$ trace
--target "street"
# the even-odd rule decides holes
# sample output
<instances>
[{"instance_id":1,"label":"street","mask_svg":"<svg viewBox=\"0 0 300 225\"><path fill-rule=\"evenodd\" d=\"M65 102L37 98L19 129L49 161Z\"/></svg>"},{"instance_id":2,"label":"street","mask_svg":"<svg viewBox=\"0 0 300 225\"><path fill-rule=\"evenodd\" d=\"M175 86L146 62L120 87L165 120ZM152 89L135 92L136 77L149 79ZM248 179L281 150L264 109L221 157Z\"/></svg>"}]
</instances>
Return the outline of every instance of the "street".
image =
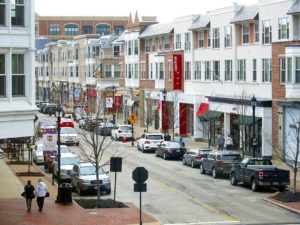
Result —
<instances>
[{"instance_id":1,"label":"street","mask_svg":"<svg viewBox=\"0 0 300 225\"><path fill-rule=\"evenodd\" d=\"M198 169L184 166L180 160L163 160L150 153L143 153L129 143L115 142L115 140L105 152L102 162L106 161L113 155L117 155L123 158L122 172L117 174L117 184L116 201L131 202L139 207L139 193L133 192L133 188L132 171L137 167L145 167L149 173L149 177L147 181L147 192L142 193L142 204L143 210L151 214L163 224L268 224L296 224L300 224L300 216L262 200L271 194L275 191L265 190L258 192L254 192L248 187L240 185L236 186L231 185L228 177L213 179L209 174L201 175ZM114 182L114 172L109 174L112 182L112 193L109 195L103 195L103 198L113 198ZM71 151L80 155L80 149L75 146L71 146ZM93 198L96 196L87 195L82 198ZM109 171L109 166L105 166L104 170ZM79 197L75 192L72 197ZM109 136L106 141L110 141ZM88 147L84 149L88 152Z\"/></svg>"}]
</instances>

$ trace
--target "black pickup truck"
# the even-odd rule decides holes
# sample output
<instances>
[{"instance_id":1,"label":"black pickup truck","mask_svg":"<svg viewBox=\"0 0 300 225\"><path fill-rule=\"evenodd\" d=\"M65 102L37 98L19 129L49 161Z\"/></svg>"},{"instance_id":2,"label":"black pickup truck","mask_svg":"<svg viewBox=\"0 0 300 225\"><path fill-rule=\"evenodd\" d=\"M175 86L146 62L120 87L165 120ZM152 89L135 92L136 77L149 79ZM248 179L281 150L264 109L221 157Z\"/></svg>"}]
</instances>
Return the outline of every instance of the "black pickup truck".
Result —
<instances>
[{"instance_id":1,"label":"black pickup truck","mask_svg":"<svg viewBox=\"0 0 300 225\"><path fill-rule=\"evenodd\" d=\"M238 182L243 182L244 184L251 185L251 189L254 191L258 190L260 186L269 187L277 187L280 191L284 191L286 187L290 182L289 171L276 168L269 159L257 158L253 158L251 159L245 159L238 164L233 165L230 175L230 180L232 185L237 185Z\"/></svg>"}]
</instances>

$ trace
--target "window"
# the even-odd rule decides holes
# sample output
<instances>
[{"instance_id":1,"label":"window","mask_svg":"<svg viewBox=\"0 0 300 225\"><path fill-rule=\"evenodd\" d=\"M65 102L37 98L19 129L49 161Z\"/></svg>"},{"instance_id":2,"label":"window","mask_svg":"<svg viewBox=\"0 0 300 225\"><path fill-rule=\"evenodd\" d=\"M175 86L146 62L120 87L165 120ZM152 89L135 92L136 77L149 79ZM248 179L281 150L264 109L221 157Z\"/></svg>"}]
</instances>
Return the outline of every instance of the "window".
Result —
<instances>
[{"instance_id":1,"label":"window","mask_svg":"<svg viewBox=\"0 0 300 225\"><path fill-rule=\"evenodd\" d=\"M272 34L271 21L269 20L264 20L266 21L262 21L262 40L263 44L271 44L272 42Z\"/></svg>"},{"instance_id":2,"label":"window","mask_svg":"<svg viewBox=\"0 0 300 225\"><path fill-rule=\"evenodd\" d=\"M96 34L105 35L109 35L110 33L110 25L106 24L100 24L96 25Z\"/></svg>"},{"instance_id":3,"label":"window","mask_svg":"<svg viewBox=\"0 0 300 225\"><path fill-rule=\"evenodd\" d=\"M254 42L257 43L259 42L259 24L254 24L254 31L255 33Z\"/></svg>"},{"instance_id":4,"label":"window","mask_svg":"<svg viewBox=\"0 0 300 225\"><path fill-rule=\"evenodd\" d=\"M225 60L225 81L232 81L232 60Z\"/></svg>"},{"instance_id":5,"label":"window","mask_svg":"<svg viewBox=\"0 0 300 225\"><path fill-rule=\"evenodd\" d=\"M127 68L128 69L127 74L127 78L132 78L132 65L130 64L125 64L128 65Z\"/></svg>"},{"instance_id":6,"label":"window","mask_svg":"<svg viewBox=\"0 0 300 225\"><path fill-rule=\"evenodd\" d=\"M287 17L283 18L279 18L278 21L278 38L279 40L284 39L288 39L289 37L289 21Z\"/></svg>"},{"instance_id":7,"label":"window","mask_svg":"<svg viewBox=\"0 0 300 225\"><path fill-rule=\"evenodd\" d=\"M204 66L205 64L205 80L210 80L211 79L210 74L211 73L210 70L211 70L210 67L210 61L205 61Z\"/></svg>"},{"instance_id":8,"label":"window","mask_svg":"<svg viewBox=\"0 0 300 225\"><path fill-rule=\"evenodd\" d=\"M190 33L185 33L185 46L184 50L186 51L190 51L191 50L191 46Z\"/></svg>"},{"instance_id":9,"label":"window","mask_svg":"<svg viewBox=\"0 0 300 225\"><path fill-rule=\"evenodd\" d=\"M131 55L132 53L132 41L128 41L127 44L128 42L127 47L128 45L128 52L127 50L128 55Z\"/></svg>"},{"instance_id":10,"label":"window","mask_svg":"<svg viewBox=\"0 0 300 225\"><path fill-rule=\"evenodd\" d=\"M290 58L287 58L287 82L291 83L292 81L292 58L288 57Z\"/></svg>"},{"instance_id":11,"label":"window","mask_svg":"<svg viewBox=\"0 0 300 225\"><path fill-rule=\"evenodd\" d=\"M172 80L173 66L172 61L168 61L168 80Z\"/></svg>"},{"instance_id":12,"label":"window","mask_svg":"<svg viewBox=\"0 0 300 225\"><path fill-rule=\"evenodd\" d=\"M142 62L144 63L141 62L140 64L141 78L141 79L145 80L146 78L146 63Z\"/></svg>"},{"instance_id":13,"label":"window","mask_svg":"<svg viewBox=\"0 0 300 225\"><path fill-rule=\"evenodd\" d=\"M75 71L76 77L79 77L79 69L77 65L75 68Z\"/></svg>"},{"instance_id":14,"label":"window","mask_svg":"<svg viewBox=\"0 0 300 225\"><path fill-rule=\"evenodd\" d=\"M257 81L257 61L258 60L254 59L253 59L252 63L253 61L252 67L253 71L252 72L252 81L255 82Z\"/></svg>"},{"instance_id":15,"label":"window","mask_svg":"<svg viewBox=\"0 0 300 225\"><path fill-rule=\"evenodd\" d=\"M4 26L6 25L5 22L6 22L5 19L6 14L5 11L6 6L5 4L5 0L0 0L0 26ZM1 97L1 93L0 95Z\"/></svg>"},{"instance_id":16,"label":"window","mask_svg":"<svg viewBox=\"0 0 300 225\"><path fill-rule=\"evenodd\" d=\"M213 48L220 48L220 37L219 28L213 28Z\"/></svg>"},{"instance_id":17,"label":"window","mask_svg":"<svg viewBox=\"0 0 300 225\"><path fill-rule=\"evenodd\" d=\"M145 52L149 52L150 51L149 46L149 39L145 39Z\"/></svg>"},{"instance_id":18,"label":"window","mask_svg":"<svg viewBox=\"0 0 300 225\"><path fill-rule=\"evenodd\" d=\"M246 44L249 43L249 25L242 25L242 44Z\"/></svg>"},{"instance_id":19,"label":"window","mask_svg":"<svg viewBox=\"0 0 300 225\"><path fill-rule=\"evenodd\" d=\"M215 80L220 81L220 61L213 61L213 80L215 81L217 81Z\"/></svg>"},{"instance_id":20,"label":"window","mask_svg":"<svg viewBox=\"0 0 300 225\"><path fill-rule=\"evenodd\" d=\"M70 77L73 77L73 68L75 67L70 67L69 71L70 73ZM47 71L47 73L48 73L48 72ZM47 76L48 76L48 75L47 74Z\"/></svg>"},{"instance_id":21,"label":"window","mask_svg":"<svg viewBox=\"0 0 300 225\"><path fill-rule=\"evenodd\" d=\"M156 50L156 40L154 37L152 40L152 52L155 52Z\"/></svg>"},{"instance_id":22,"label":"window","mask_svg":"<svg viewBox=\"0 0 300 225\"><path fill-rule=\"evenodd\" d=\"M199 31L198 34L198 46L199 48L203 48L204 46L204 31Z\"/></svg>"},{"instance_id":23,"label":"window","mask_svg":"<svg viewBox=\"0 0 300 225\"><path fill-rule=\"evenodd\" d=\"M211 41L210 30L208 30L207 33L207 46L210 47L211 45Z\"/></svg>"},{"instance_id":24,"label":"window","mask_svg":"<svg viewBox=\"0 0 300 225\"><path fill-rule=\"evenodd\" d=\"M137 79L139 78L139 65L140 64L136 63L134 65L134 78Z\"/></svg>"},{"instance_id":25,"label":"window","mask_svg":"<svg viewBox=\"0 0 300 225\"><path fill-rule=\"evenodd\" d=\"M105 65L105 77L110 78L108 77L112 77L111 66L112 65Z\"/></svg>"},{"instance_id":26,"label":"window","mask_svg":"<svg viewBox=\"0 0 300 225\"><path fill-rule=\"evenodd\" d=\"M85 34L92 34L93 33L92 26L83 26L82 29L82 33Z\"/></svg>"},{"instance_id":27,"label":"window","mask_svg":"<svg viewBox=\"0 0 300 225\"><path fill-rule=\"evenodd\" d=\"M279 58L280 62L280 83L285 83L286 75L286 59L284 57L280 57L282 58Z\"/></svg>"},{"instance_id":28,"label":"window","mask_svg":"<svg viewBox=\"0 0 300 225\"><path fill-rule=\"evenodd\" d=\"M155 63L155 69L156 75L156 79L159 79L158 75L158 71L159 67L158 68L158 63Z\"/></svg>"},{"instance_id":29,"label":"window","mask_svg":"<svg viewBox=\"0 0 300 225\"><path fill-rule=\"evenodd\" d=\"M119 35L123 33L124 29L124 27L122 26L116 26L113 28L114 32L115 35Z\"/></svg>"},{"instance_id":30,"label":"window","mask_svg":"<svg viewBox=\"0 0 300 225\"><path fill-rule=\"evenodd\" d=\"M116 78L120 78L121 74L121 66L119 65L114 65L114 77Z\"/></svg>"},{"instance_id":31,"label":"window","mask_svg":"<svg viewBox=\"0 0 300 225\"><path fill-rule=\"evenodd\" d=\"M12 54L12 96L14 97L25 96L25 85L24 62L24 54Z\"/></svg>"},{"instance_id":32,"label":"window","mask_svg":"<svg viewBox=\"0 0 300 225\"><path fill-rule=\"evenodd\" d=\"M262 82L271 82L272 78L271 80L272 72L272 66L271 59L262 59L262 64L263 68L262 73Z\"/></svg>"},{"instance_id":33,"label":"window","mask_svg":"<svg viewBox=\"0 0 300 225\"><path fill-rule=\"evenodd\" d=\"M134 55L138 55L139 53L139 43L138 45L139 41L138 40L134 40Z\"/></svg>"},{"instance_id":34,"label":"window","mask_svg":"<svg viewBox=\"0 0 300 225\"><path fill-rule=\"evenodd\" d=\"M113 48L114 54L113 52L114 56L115 57L119 57L120 55L120 46L114 46Z\"/></svg>"},{"instance_id":35,"label":"window","mask_svg":"<svg viewBox=\"0 0 300 225\"><path fill-rule=\"evenodd\" d=\"M191 63L189 62L185 62L185 67L184 65L185 72L184 70L185 76L185 80L191 80Z\"/></svg>"},{"instance_id":36,"label":"window","mask_svg":"<svg viewBox=\"0 0 300 225\"><path fill-rule=\"evenodd\" d=\"M158 40L158 51L162 51L162 37L159 37Z\"/></svg>"},{"instance_id":37,"label":"window","mask_svg":"<svg viewBox=\"0 0 300 225\"><path fill-rule=\"evenodd\" d=\"M49 35L60 35L60 25L51 24L49 27Z\"/></svg>"},{"instance_id":38,"label":"window","mask_svg":"<svg viewBox=\"0 0 300 225\"><path fill-rule=\"evenodd\" d=\"M160 62L159 65L159 79L164 80L164 63Z\"/></svg>"},{"instance_id":39,"label":"window","mask_svg":"<svg viewBox=\"0 0 300 225\"><path fill-rule=\"evenodd\" d=\"M201 80L201 62L199 61L195 61L195 67L194 76L194 80Z\"/></svg>"},{"instance_id":40,"label":"window","mask_svg":"<svg viewBox=\"0 0 300 225\"><path fill-rule=\"evenodd\" d=\"M170 37L169 36L165 36L164 41L165 41L164 44L165 51L169 51L170 49Z\"/></svg>"},{"instance_id":41,"label":"window","mask_svg":"<svg viewBox=\"0 0 300 225\"><path fill-rule=\"evenodd\" d=\"M245 81L246 79L246 60L244 59L240 60L238 60L238 75L237 80L240 81Z\"/></svg>"},{"instance_id":42,"label":"window","mask_svg":"<svg viewBox=\"0 0 300 225\"><path fill-rule=\"evenodd\" d=\"M5 54L0 54L0 97L5 97L6 95L6 82L5 65Z\"/></svg>"},{"instance_id":43,"label":"window","mask_svg":"<svg viewBox=\"0 0 300 225\"><path fill-rule=\"evenodd\" d=\"M176 49L181 49L181 34L176 34L175 38L176 42Z\"/></svg>"},{"instance_id":44,"label":"window","mask_svg":"<svg viewBox=\"0 0 300 225\"><path fill-rule=\"evenodd\" d=\"M11 9L11 25L14 26L24 26L24 0L12 0Z\"/></svg>"},{"instance_id":45,"label":"window","mask_svg":"<svg viewBox=\"0 0 300 225\"><path fill-rule=\"evenodd\" d=\"M225 43L225 47L231 47L232 45L232 30L231 26L226 26L224 31L225 35L224 33L225 38L224 43Z\"/></svg>"},{"instance_id":46,"label":"window","mask_svg":"<svg viewBox=\"0 0 300 225\"><path fill-rule=\"evenodd\" d=\"M64 27L64 34L67 35L78 35L79 33L78 25L76 24L66 24Z\"/></svg>"},{"instance_id":47,"label":"window","mask_svg":"<svg viewBox=\"0 0 300 225\"><path fill-rule=\"evenodd\" d=\"M153 77L153 65L154 64L150 63L150 78L152 81Z\"/></svg>"},{"instance_id":48,"label":"window","mask_svg":"<svg viewBox=\"0 0 300 225\"><path fill-rule=\"evenodd\" d=\"M295 59L296 63L295 74L295 83L300 83L300 57L296 57Z\"/></svg>"}]
</instances>

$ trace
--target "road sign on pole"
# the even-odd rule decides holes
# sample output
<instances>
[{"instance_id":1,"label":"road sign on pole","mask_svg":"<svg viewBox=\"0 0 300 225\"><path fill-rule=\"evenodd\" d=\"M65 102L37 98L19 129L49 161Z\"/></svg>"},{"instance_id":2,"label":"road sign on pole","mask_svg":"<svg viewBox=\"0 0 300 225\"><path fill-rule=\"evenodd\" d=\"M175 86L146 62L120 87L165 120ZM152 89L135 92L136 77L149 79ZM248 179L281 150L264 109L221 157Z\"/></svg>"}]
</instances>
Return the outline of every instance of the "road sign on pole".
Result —
<instances>
[{"instance_id":1,"label":"road sign on pole","mask_svg":"<svg viewBox=\"0 0 300 225\"><path fill-rule=\"evenodd\" d=\"M134 124L138 119L138 117L133 113L131 113L128 117L128 121L132 124Z\"/></svg>"}]
</instances>

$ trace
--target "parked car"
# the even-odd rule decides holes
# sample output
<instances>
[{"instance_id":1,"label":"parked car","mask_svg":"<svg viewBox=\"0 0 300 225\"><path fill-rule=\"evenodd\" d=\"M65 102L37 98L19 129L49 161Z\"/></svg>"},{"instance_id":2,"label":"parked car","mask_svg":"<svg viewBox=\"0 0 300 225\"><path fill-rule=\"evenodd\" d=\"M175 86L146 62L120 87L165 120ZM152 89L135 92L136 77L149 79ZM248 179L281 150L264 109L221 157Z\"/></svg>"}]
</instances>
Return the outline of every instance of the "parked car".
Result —
<instances>
[{"instance_id":1,"label":"parked car","mask_svg":"<svg viewBox=\"0 0 300 225\"><path fill-rule=\"evenodd\" d=\"M106 121L102 122L96 129L96 132L101 135L106 136L111 136L111 132L114 127L114 124L112 122L108 121Z\"/></svg>"},{"instance_id":2,"label":"parked car","mask_svg":"<svg viewBox=\"0 0 300 225\"><path fill-rule=\"evenodd\" d=\"M97 119L87 120L82 127L84 130L92 132L95 132L97 127L99 127L101 124L102 123L104 122L104 119L98 118Z\"/></svg>"},{"instance_id":3,"label":"parked car","mask_svg":"<svg viewBox=\"0 0 300 225\"><path fill-rule=\"evenodd\" d=\"M67 182L71 183L70 171L72 170L74 165L80 163L80 159L78 155L71 153L61 153L60 162L60 177L61 181ZM57 155L53 164L53 176L56 177L58 176L58 166Z\"/></svg>"},{"instance_id":4,"label":"parked car","mask_svg":"<svg viewBox=\"0 0 300 225\"><path fill-rule=\"evenodd\" d=\"M48 129L56 129L57 125L56 127L56 122L48 120L43 120L39 121L39 122L37 126L37 131L39 136L42 136L45 130Z\"/></svg>"},{"instance_id":5,"label":"parked car","mask_svg":"<svg viewBox=\"0 0 300 225\"><path fill-rule=\"evenodd\" d=\"M231 171L232 164L240 162L242 158L241 157L238 151L230 151L224 150L222 151L214 151L210 153L207 157L202 159L202 162L200 166L200 172L201 174L205 174L207 172L211 173L213 178L217 178L220 175L229 175Z\"/></svg>"},{"instance_id":6,"label":"parked car","mask_svg":"<svg viewBox=\"0 0 300 225\"><path fill-rule=\"evenodd\" d=\"M66 144L66 145L70 144L74 144L78 146L79 144L79 138L77 133L75 129L71 127L62 127L60 130L60 143L62 144Z\"/></svg>"},{"instance_id":7,"label":"parked car","mask_svg":"<svg viewBox=\"0 0 300 225\"><path fill-rule=\"evenodd\" d=\"M164 140L163 135L159 133L145 133L138 139L137 144L137 149L142 151L143 152L149 151L154 152L157 150L159 144L161 144Z\"/></svg>"},{"instance_id":8,"label":"parked car","mask_svg":"<svg viewBox=\"0 0 300 225\"><path fill-rule=\"evenodd\" d=\"M182 164L185 165L190 165L192 168L199 167L202 161L202 158L207 157L207 155L213 150L209 149L192 149L190 150L184 154L182 161Z\"/></svg>"},{"instance_id":9,"label":"parked car","mask_svg":"<svg viewBox=\"0 0 300 225\"><path fill-rule=\"evenodd\" d=\"M95 165L94 165L90 163L80 163L74 165L72 171L70 172L71 178L71 183L73 187L73 189L77 191L79 195L81 195L85 192L90 191L97 191L96 169ZM99 167L99 173L100 191L105 191L107 195L111 193L111 182L109 177L106 173L102 167Z\"/></svg>"},{"instance_id":10,"label":"parked car","mask_svg":"<svg viewBox=\"0 0 300 225\"><path fill-rule=\"evenodd\" d=\"M74 128L75 126L74 121L72 119L68 118L61 118L60 127L70 127Z\"/></svg>"},{"instance_id":11,"label":"parked car","mask_svg":"<svg viewBox=\"0 0 300 225\"><path fill-rule=\"evenodd\" d=\"M37 144L32 150L32 159L35 164L44 164L44 160L43 151L44 151L43 144Z\"/></svg>"},{"instance_id":12,"label":"parked car","mask_svg":"<svg viewBox=\"0 0 300 225\"><path fill-rule=\"evenodd\" d=\"M230 176L230 180L232 185L237 185L238 182L242 182L247 185L251 185L251 189L256 192L261 186L268 187L273 187L277 188L281 191L285 190L286 186L290 184L290 176L289 171L277 168L272 164L271 160L267 159L259 158L254 158L250 159L245 159L238 164L233 165Z\"/></svg>"},{"instance_id":13,"label":"parked car","mask_svg":"<svg viewBox=\"0 0 300 225\"><path fill-rule=\"evenodd\" d=\"M160 156L161 157L165 160L169 158L174 158L181 159L185 153L186 151L186 149L179 144L181 143L174 141L163 141L162 143L158 145L158 147L155 152L155 156L158 157Z\"/></svg>"},{"instance_id":14,"label":"parked car","mask_svg":"<svg viewBox=\"0 0 300 225\"><path fill-rule=\"evenodd\" d=\"M114 127L111 131L111 136L116 140L122 140L125 136L126 138L127 139L132 139L132 127L129 125L118 125Z\"/></svg>"},{"instance_id":15,"label":"parked car","mask_svg":"<svg viewBox=\"0 0 300 225\"><path fill-rule=\"evenodd\" d=\"M84 116L82 117L78 120L79 128L83 129L85 123L89 121L90 119L91 121L91 117L87 116Z\"/></svg>"},{"instance_id":16,"label":"parked car","mask_svg":"<svg viewBox=\"0 0 300 225\"><path fill-rule=\"evenodd\" d=\"M54 151L44 151L44 168L48 170L48 171L50 174L53 170L53 163L57 154L57 150L52 150ZM60 145L60 151L61 155L63 153L69 153L70 151L68 146L66 145ZM56 149L58 149L58 146L56 146Z\"/></svg>"},{"instance_id":17,"label":"parked car","mask_svg":"<svg viewBox=\"0 0 300 225\"><path fill-rule=\"evenodd\" d=\"M53 114L54 114L56 110L57 106L55 104L51 103L47 104L44 108L43 106L42 113L46 114L50 114L48 113Z\"/></svg>"}]
</instances>

